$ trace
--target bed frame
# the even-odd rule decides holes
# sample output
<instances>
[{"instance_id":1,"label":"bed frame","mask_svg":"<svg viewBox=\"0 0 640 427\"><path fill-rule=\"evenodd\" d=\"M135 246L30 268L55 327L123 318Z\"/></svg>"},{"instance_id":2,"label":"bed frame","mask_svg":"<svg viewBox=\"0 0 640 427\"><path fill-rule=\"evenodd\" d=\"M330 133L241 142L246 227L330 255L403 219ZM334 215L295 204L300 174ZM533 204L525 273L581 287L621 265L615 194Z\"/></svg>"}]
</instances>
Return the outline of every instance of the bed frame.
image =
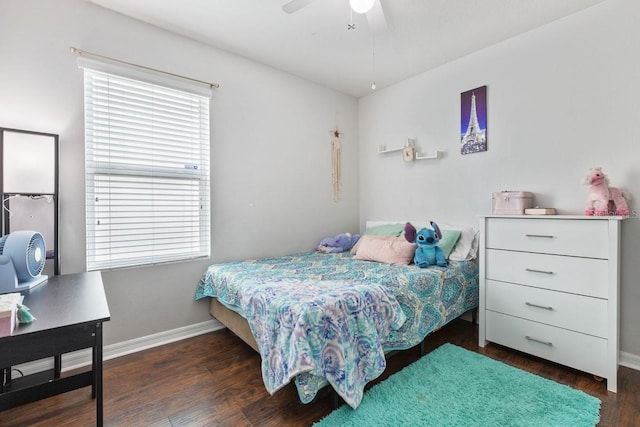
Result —
<instances>
[{"instance_id":1,"label":"bed frame","mask_svg":"<svg viewBox=\"0 0 640 427\"><path fill-rule=\"evenodd\" d=\"M211 297L210 300L210 306L209 310L211 315L234 334L258 353L260 353L257 343L250 329L248 320L243 317L235 311L226 307L216 298ZM336 391L331 387L323 388L330 393L334 408L337 408L345 402ZM430 333L417 345L418 357L422 357L425 353L425 342ZM476 323L477 315L477 308L471 311L472 322ZM384 353L388 357L403 350L395 350ZM409 349L403 351L409 351Z\"/></svg>"},{"instance_id":2,"label":"bed frame","mask_svg":"<svg viewBox=\"0 0 640 427\"><path fill-rule=\"evenodd\" d=\"M234 311L226 307L215 298L210 298L210 314L231 331L240 338L257 352L259 352L258 346L252 334L247 320Z\"/></svg>"}]
</instances>

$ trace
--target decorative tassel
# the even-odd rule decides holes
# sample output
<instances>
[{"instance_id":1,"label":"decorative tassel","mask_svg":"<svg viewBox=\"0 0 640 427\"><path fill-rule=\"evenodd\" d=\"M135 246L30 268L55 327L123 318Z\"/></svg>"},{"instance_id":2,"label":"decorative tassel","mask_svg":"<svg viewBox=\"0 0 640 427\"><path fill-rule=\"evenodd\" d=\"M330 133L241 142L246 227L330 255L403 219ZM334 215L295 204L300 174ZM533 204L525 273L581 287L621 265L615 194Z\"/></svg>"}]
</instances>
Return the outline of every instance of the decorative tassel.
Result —
<instances>
[{"instance_id":1,"label":"decorative tassel","mask_svg":"<svg viewBox=\"0 0 640 427\"><path fill-rule=\"evenodd\" d=\"M25 305L21 304L17 304L17 318L19 323L31 323L36 318L30 313L30 309Z\"/></svg>"},{"instance_id":2,"label":"decorative tassel","mask_svg":"<svg viewBox=\"0 0 640 427\"><path fill-rule=\"evenodd\" d=\"M334 137L331 144L332 170L332 180L333 186L334 202L339 202L341 195L341 149L340 132L336 129L333 133Z\"/></svg>"}]
</instances>

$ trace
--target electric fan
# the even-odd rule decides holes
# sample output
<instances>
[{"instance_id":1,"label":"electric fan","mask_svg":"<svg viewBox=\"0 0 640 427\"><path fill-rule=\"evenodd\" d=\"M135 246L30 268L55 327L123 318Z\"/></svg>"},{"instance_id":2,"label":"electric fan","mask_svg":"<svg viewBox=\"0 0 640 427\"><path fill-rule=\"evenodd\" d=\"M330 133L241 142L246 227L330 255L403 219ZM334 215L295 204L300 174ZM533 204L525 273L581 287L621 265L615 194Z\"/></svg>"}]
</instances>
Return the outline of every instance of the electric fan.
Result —
<instances>
[{"instance_id":1,"label":"electric fan","mask_svg":"<svg viewBox=\"0 0 640 427\"><path fill-rule=\"evenodd\" d=\"M45 264L46 258L46 250L44 238L40 233L33 231L16 231L0 238L0 294L11 292L18 292L29 289L46 281L49 277L41 274Z\"/></svg>"}]
</instances>

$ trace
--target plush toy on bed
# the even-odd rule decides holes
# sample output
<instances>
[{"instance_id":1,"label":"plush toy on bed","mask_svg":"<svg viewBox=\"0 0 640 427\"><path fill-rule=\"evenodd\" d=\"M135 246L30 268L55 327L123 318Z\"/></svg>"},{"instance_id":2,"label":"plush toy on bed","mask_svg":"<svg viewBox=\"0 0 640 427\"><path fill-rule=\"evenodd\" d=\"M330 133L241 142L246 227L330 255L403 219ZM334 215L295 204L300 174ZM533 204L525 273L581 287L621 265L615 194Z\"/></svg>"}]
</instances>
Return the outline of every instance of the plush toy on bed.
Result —
<instances>
[{"instance_id":1,"label":"plush toy on bed","mask_svg":"<svg viewBox=\"0 0 640 427\"><path fill-rule=\"evenodd\" d=\"M416 232L416 228L411 223L407 222L404 228L404 233L405 239L411 243L415 243L418 245L414 257L414 263L421 268L425 268L431 265L437 265L443 267L447 266L448 262L441 248L437 245L442 237L442 233L436 223L432 221L430 223L433 229L423 228Z\"/></svg>"},{"instance_id":2,"label":"plush toy on bed","mask_svg":"<svg viewBox=\"0 0 640 427\"><path fill-rule=\"evenodd\" d=\"M329 237L322 239L318 246L317 250L324 253L337 253L341 252L348 251L355 245L358 240L360 236L358 234L352 235L349 233L343 233L333 237Z\"/></svg>"}]
</instances>

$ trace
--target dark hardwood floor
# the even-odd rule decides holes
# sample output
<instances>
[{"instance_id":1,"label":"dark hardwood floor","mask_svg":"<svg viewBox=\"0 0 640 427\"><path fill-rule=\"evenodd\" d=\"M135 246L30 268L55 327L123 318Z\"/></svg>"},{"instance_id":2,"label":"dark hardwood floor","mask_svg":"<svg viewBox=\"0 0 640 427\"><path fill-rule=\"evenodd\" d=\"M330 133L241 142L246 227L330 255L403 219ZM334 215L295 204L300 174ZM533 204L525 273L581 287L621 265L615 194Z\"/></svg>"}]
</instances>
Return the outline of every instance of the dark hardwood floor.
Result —
<instances>
[{"instance_id":1,"label":"dark hardwood floor","mask_svg":"<svg viewBox=\"0 0 640 427\"><path fill-rule=\"evenodd\" d=\"M106 426L308 426L333 410L332 396L324 391L314 402L306 405L299 403L295 387L291 384L270 397L262 384L259 355L228 331L222 330L105 362L104 385L104 418ZM511 365L568 385L600 398L602 402L600 426L640 426L640 372L620 366L618 394L607 392L605 382L598 382L590 375L551 363L492 344L481 350L477 345L477 325L458 319L427 338L425 345L427 353L446 341L483 354ZM0 413L0 426L90 426L95 424L95 405L88 387ZM387 370L380 381L418 358L418 348L394 354L389 358Z\"/></svg>"}]
</instances>

